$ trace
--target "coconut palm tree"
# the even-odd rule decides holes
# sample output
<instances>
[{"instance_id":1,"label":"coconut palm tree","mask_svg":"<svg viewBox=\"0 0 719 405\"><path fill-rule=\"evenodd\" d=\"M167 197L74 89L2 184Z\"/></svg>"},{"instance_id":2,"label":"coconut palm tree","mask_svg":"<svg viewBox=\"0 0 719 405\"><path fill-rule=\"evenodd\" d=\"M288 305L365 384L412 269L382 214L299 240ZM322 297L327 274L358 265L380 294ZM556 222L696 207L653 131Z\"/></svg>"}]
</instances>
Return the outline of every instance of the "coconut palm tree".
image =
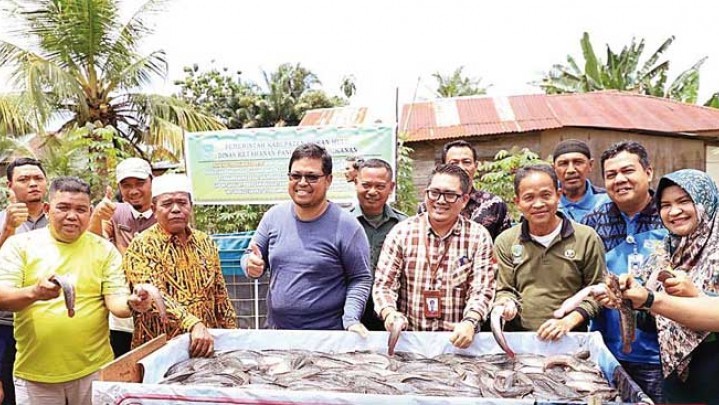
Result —
<instances>
[{"instance_id":1,"label":"coconut palm tree","mask_svg":"<svg viewBox=\"0 0 719 405\"><path fill-rule=\"evenodd\" d=\"M199 113L178 98L143 93L139 90L154 77L163 77L168 69L163 50L157 50L144 55L139 52L140 41L152 31L147 24L147 19L161 10L163 1L150 0L141 5L127 21L122 20L115 0L27 0L14 5L2 22L18 26L11 33L22 35L22 46L18 41L0 40L0 66L10 67L12 83L30 103L36 128L41 132L48 123L61 119L60 134L92 124L92 128L111 128L117 137L129 141L138 153L146 157L157 150L181 154L183 130L195 131L224 128L222 124L215 119Z\"/></svg>"},{"instance_id":2,"label":"coconut palm tree","mask_svg":"<svg viewBox=\"0 0 719 405\"><path fill-rule=\"evenodd\" d=\"M674 41L674 36L669 37L642 64L640 61L644 55L645 45L644 38L638 42L633 39L629 46L624 46L620 52L616 53L607 45L606 62L597 56L590 41L589 34L585 32L580 42L584 63L582 67L573 56L567 55L567 65L555 64L540 82L533 83L543 89L547 94L578 93L612 89L669 98L688 103L696 103L699 85L699 69L707 58L702 58L691 67L679 75L667 86L668 72L670 65L669 60L659 60Z\"/></svg>"},{"instance_id":3,"label":"coconut palm tree","mask_svg":"<svg viewBox=\"0 0 719 405\"><path fill-rule=\"evenodd\" d=\"M464 66L460 66L450 75L443 75L439 72L435 72L432 76L437 82L436 95L443 98L476 95L482 95L486 94L487 88L481 85L481 78L477 79L464 76L462 72Z\"/></svg>"}]
</instances>

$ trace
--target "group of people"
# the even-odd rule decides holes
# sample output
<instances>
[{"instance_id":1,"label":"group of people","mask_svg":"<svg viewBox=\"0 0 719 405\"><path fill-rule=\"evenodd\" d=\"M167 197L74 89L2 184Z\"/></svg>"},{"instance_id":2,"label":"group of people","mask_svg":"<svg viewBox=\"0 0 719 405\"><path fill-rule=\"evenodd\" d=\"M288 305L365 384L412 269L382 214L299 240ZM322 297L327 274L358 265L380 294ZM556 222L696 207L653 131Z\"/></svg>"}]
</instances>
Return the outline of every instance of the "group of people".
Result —
<instances>
[{"instance_id":1,"label":"group of people","mask_svg":"<svg viewBox=\"0 0 719 405\"><path fill-rule=\"evenodd\" d=\"M0 214L2 229L0 253L0 308L5 311L0 316L0 349L3 404L91 404L91 383L98 379L100 368L135 347L163 334L170 338L188 331L191 335L189 353L193 356L209 356L213 351L213 340L208 328L236 328L236 314L230 302L221 272L217 249L209 236L190 227L192 200L190 182L185 175L167 174L153 178L150 164L142 159L128 158L117 164L116 177L120 198L116 201L112 186L108 186L106 197L92 207L90 184L76 177L59 177L49 181L40 161L30 158L19 158L8 164L9 205ZM57 276L69 281L70 289L62 288L54 281ZM159 290L163 302L159 303L149 292L151 287Z\"/></svg>"},{"instance_id":2,"label":"group of people","mask_svg":"<svg viewBox=\"0 0 719 405\"><path fill-rule=\"evenodd\" d=\"M347 162L347 181L355 182L357 202L348 212L326 198L332 180L332 157L320 146L308 143L297 148L289 159L288 192L292 201L275 206L264 216L242 263L251 278L270 272L267 327L282 329L345 329L365 335L368 330L391 330L397 322L410 331L450 331L450 342L458 348L467 348L491 311L500 311L510 331L536 331L539 340L557 340L570 331L600 331L609 349L635 381L657 402L717 402L719 389L710 382L719 372L716 337L706 330L719 330L719 314L703 308L719 299L710 298L719 286L719 253L714 251L719 235L714 229L719 195L709 175L695 170L682 170L663 176L655 193L650 187L654 174L646 148L634 141L622 141L604 150L599 161L605 189L588 180L595 163L587 143L572 139L560 142L553 152L553 164L534 164L518 169L514 178L515 203L521 214L521 221L512 227L506 203L496 196L473 187L478 161L476 149L463 139L444 144L441 163L432 171L417 214L409 218L386 204L395 187L391 165L378 159ZM636 336L629 350L623 350L616 300L602 295L586 297L574 310L557 315L562 302L589 286L606 282L609 272L619 277L623 300L630 300L638 315ZM654 269L651 263L663 263L673 274L652 290L644 286Z\"/></svg>"},{"instance_id":3,"label":"group of people","mask_svg":"<svg viewBox=\"0 0 719 405\"><path fill-rule=\"evenodd\" d=\"M263 217L241 263L248 277L259 277L269 270L267 328L281 329L349 330L365 337L370 330L450 331L450 342L459 349L468 348L492 311L500 311L510 331L536 331L539 340L557 340L570 331L597 330L627 372L656 402L717 402L719 388L710 383L719 371L719 342L710 330L719 330L719 311L709 309L719 298L712 297L719 287L719 224L715 221L719 198L716 185L703 171L682 170L663 176L655 193L650 187L654 174L645 147L633 141L619 142L601 153L600 164L605 190L587 180L595 162L587 143L569 139L556 145L552 164L535 164L520 168L514 175L515 202L522 220L513 227L506 202L473 186L479 158L472 144L461 140L444 144L439 165L432 171L417 214L409 217L387 204L395 188L392 166L382 159L360 159L348 164L347 178L356 188L356 203L349 209L326 199L333 180L332 158L324 147L309 142L294 149L287 168L289 201L275 205ZM188 331L190 356L211 356L215 342L208 329L238 327L221 272L217 249L207 234L190 227L193 203L190 183L185 175L170 174L154 177L148 162L132 157L121 162L116 169L119 202L109 186L105 197L93 208L88 183L73 177L58 177L49 184L40 161L21 157L8 165L9 205L0 215L0 310L0 346L2 384L6 399L29 404L90 403L90 387L104 363L164 333L170 338ZM555 314L563 301L588 286L605 282L608 272L618 276L622 297L638 311L636 337L629 351L623 351L616 300L606 294L588 297L569 313ZM69 317L54 276L69 276L76 288L75 316ZM652 289L645 285L660 266L672 270ZM147 293L146 284L159 289L164 306ZM167 307L167 319L161 316L161 307Z\"/></svg>"}]
</instances>

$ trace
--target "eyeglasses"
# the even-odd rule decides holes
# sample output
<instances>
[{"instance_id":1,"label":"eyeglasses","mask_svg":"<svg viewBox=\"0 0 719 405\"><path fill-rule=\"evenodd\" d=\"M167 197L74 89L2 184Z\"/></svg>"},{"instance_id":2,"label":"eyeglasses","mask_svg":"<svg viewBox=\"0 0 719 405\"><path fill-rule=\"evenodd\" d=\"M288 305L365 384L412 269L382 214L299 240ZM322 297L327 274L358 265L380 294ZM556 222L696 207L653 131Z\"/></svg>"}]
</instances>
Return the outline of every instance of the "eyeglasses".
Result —
<instances>
[{"instance_id":1,"label":"eyeglasses","mask_svg":"<svg viewBox=\"0 0 719 405\"><path fill-rule=\"evenodd\" d=\"M430 189L425 190L425 191L428 198L432 201L439 201L440 197L444 197L444 200L448 203L455 203L458 199L462 197L463 194L459 194L451 192L444 192L436 190Z\"/></svg>"},{"instance_id":2,"label":"eyeglasses","mask_svg":"<svg viewBox=\"0 0 719 405\"><path fill-rule=\"evenodd\" d=\"M323 174L322 175L314 174L306 174L289 172L288 175L289 179L294 182L299 182L304 178L307 183L314 183L318 182L320 178L327 176Z\"/></svg>"}]
</instances>

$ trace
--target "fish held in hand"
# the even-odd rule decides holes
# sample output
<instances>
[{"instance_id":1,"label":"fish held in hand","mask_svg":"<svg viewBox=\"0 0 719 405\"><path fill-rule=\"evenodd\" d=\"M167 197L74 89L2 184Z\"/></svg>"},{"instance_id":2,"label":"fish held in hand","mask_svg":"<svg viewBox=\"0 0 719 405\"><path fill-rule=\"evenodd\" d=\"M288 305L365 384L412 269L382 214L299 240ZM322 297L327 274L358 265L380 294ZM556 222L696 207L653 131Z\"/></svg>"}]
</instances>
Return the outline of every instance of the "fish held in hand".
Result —
<instances>
[{"instance_id":1,"label":"fish held in hand","mask_svg":"<svg viewBox=\"0 0 719 405\"><path fill-rule=\"evenodd\" d=\"M502 314L504 310L504 306L498 305L493 308L490 315L490 324L492 333L495 340L502 350L511 358L515 358L515 353L509 346L503 333L504 322L502 318Z\"/></svg>"},{"instance_id":2,"label":"fish held in hand","mask_svg":"<svg viewBox=\"0 0 719 405\"><path fill-rule=\"evenodd\" d=\"M620 328L622 343L622 351L625 353L630 353L632 349L631 345L635 341L636 335L636 316L632 308L631 300L626 299L622 299L622 292L619 284L619 280L617 276L610 273L606 279L606 284L611 294L616 302L614 306L618 309L620 318Z\"/></svg>"},{"instance_id":3,"label":"fish held in hand","mask_svg":"<svg viewBox=\"0 0 719 405\"><path fill-rule=\"evenodd\" d=\"M62 289L65 303L67 310L68 316L72 318L75 314L75 308L76 294L75 285L73 281L68 276L58 275L54 275L48 280L58 285Z\"/></svg>"},{"instance_id":4,"label":"fish held in hand","mask_svg":"<svg viewBox=\"0 0 719 405\"><path fill-rule=\"evenodd\" d=\"M394 356L396 344L397 344L399 337L402 331L406 325L404 320L401 316L396 316L394 321L393 321L388 340L388 356Z\"/></svg>"},{"instance_id":5,"label":"fish held in hand","mask_svg":"<svg viewBox=\"0 0 719 405\"><path fill-rule=\"evenodd\" d=\"M160 318L163 323L167 323L167 311L165 302L163 297L161 293L158 288L151 284L138 284L134 286L134 294L139 295L146 293L152 298L156 308L157 308Z\"/></svg>"},{"instance_id":6,"label":"fish held in hand","mask_svg":"<svg viewBox=\"0 0 719 405\"><path fill-rule=\"evenodd\" d=\"M563 302L559 309L555 310L553 314L555 318L559 319L575 309L586 299L591 296L598 295L606 292L607 286L604 284L597 284L595 285L587 286Z\"/></svg>"}]
</instances>

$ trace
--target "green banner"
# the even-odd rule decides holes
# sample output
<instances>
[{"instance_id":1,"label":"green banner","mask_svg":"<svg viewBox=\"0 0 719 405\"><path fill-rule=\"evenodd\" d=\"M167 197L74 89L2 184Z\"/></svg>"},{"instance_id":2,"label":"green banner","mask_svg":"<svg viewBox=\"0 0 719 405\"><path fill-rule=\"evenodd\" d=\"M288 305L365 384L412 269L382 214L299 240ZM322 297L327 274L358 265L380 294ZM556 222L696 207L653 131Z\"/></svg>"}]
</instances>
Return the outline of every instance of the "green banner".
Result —
<instances>
[{"instance_id":1,"label":"green banner","mask_svg":"<svg viewBox=\"0 0 719 405\"><path fill-rule=\"evenodd\" d=\"M347 183L343 174L346 156L358 155L365 159L377 158L387 161L396 170L396 140L394 127L382 126L361 127L280 127L187 133L185 139L185 158L188 174L192 182L194 204L272 204L289 199L287 191L289 159L293 150L302 143L313 142L325 147L333 157L333 181L327 197L335 202L349 202L355 200L356 194L353 183Z\"/></svg>"}]
</instances>

